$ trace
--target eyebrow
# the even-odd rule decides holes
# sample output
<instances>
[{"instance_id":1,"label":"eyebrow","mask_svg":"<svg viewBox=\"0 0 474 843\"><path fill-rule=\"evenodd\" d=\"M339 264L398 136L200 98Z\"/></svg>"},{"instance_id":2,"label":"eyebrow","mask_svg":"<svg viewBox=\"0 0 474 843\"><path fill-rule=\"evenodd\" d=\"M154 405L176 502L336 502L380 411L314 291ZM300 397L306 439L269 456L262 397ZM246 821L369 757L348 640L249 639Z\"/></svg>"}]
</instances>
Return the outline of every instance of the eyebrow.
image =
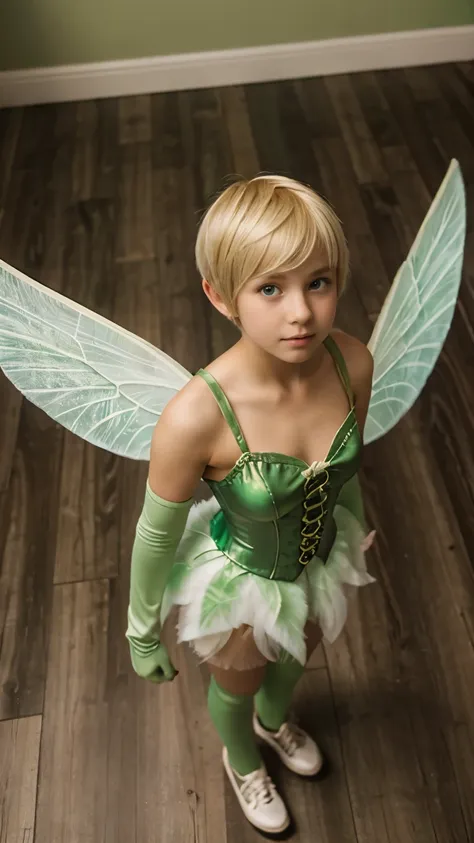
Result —
<instances>
[{"instance_id":1,"label":"eyebrow","mask_svg":"<svg viewBox=\"0 0 474 843\"><path fill-rule=\"evenodd\" d=\"M308 273L308 277L316 275L320 275L332 271L333 267L325 266L323 267L318 267L309 272ZM274 273L266 277L272 280L280 280L284 277L285 273Z\"/></svg>"}]
</instances>

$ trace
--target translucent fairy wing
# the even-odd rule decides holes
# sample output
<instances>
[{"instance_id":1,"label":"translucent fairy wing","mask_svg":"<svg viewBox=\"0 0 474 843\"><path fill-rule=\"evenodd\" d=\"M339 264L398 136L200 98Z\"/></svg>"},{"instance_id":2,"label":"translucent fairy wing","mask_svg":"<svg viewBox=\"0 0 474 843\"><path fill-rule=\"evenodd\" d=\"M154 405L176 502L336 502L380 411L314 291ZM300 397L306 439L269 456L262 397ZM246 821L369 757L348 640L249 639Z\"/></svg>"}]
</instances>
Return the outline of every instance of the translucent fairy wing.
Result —
<instances>
[{"instance_id":1,"label":"translucent fairy wing","mask_svg":"<svg viewBox=\"0 0 474 843\"><path fill-rule=\"evenodd\" d=\"M76 303L45 287L0 261L0 365L7 377L25 397L69 430L91 443L118 455L147 460L154 426L167 402L191 377L190 373L167 355L142 339Z\"/></svg>"},{"instance_id":2,"label":"translucent fairy wing","mask_svg":"<svg viewBox=\"0 0 474 843\"><path fill-rule=\"evenodd\" d=\"M466 208L464 186L458 162L453 160L446 176L411 249L407 259L399 270L376 323L369 347L374 357L374 374L372 394L364 434L365 444L378 439L394 426L415 402L433 369L443 345L453 318L461 277L466 224Z\"/></svg>"}]
</instances>

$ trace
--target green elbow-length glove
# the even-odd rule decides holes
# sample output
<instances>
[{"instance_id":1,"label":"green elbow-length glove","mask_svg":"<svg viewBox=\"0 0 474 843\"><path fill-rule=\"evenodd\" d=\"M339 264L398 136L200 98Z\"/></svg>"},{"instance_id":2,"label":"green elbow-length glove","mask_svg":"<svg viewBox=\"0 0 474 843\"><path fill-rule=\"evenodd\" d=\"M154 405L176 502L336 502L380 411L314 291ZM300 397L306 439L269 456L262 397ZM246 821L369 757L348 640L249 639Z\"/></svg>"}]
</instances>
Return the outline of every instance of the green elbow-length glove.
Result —
<instances>
[{"instance_id":1,"label":"green elbow-length glove","mask_svg":"<svg viewBox=\"0 0 474 843\"><path fill-rule=\"evenodd\" d=\"M160 608L166 584L193 500L178 503L166 501L155 494L147 482L144 505L136 530L136 534L132 552L130 594L127 634L133 667L138 675L155 682L171 681L175 676L176 671L170 660L165 645L160 642Z\"/></svg>"}]
</instances>

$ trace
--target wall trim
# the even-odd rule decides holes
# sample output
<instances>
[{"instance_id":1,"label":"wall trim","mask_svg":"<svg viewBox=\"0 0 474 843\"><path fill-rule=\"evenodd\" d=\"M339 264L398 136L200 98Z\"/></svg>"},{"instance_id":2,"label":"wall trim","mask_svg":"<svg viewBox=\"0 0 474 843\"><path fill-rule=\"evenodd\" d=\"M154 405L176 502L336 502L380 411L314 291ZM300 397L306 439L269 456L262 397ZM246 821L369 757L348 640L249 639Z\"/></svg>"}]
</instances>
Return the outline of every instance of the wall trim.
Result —
<instances>
[{"instance_id":1,"label":"wall trim","mask_svg":"<svg viewBox=\"0 0 474 843\"><path fill-rule=\"evenodd\" d=\"M21 106L42 103L81 100L227 85L261 82L333 74L470 60L474 58L474 25L468 26L439 28L258 47L154 57L129 60L80 64L0 72L0 107Z\"/></svg>"}]
</instances>

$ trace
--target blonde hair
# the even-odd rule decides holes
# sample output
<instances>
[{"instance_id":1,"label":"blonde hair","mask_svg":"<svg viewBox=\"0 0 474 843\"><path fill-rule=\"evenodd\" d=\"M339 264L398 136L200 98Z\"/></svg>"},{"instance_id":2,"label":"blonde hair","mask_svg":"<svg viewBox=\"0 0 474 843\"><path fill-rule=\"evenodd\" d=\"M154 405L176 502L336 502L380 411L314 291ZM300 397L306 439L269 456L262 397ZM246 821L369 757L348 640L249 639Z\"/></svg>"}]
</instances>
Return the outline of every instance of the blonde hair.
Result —
<instances>
[{"instance_id":1,"label":"blonde hair","mask_svg":"<svg viewBox=\"0 0 474 843\"><path fill-rule=\"evenodd\" d=\"M310 188L290 178L273 175L262 175L249 180L240 180L223 191L206 212L199 229L196 245L196 262L200 273L221 297L233 316L237 316L236 301L239 292L248 281L265 275L292 271L305 261L317 245L326 251L330 267L336 269L338 296L343 292L348 272L348 250L340 222L330 205Z\"/></svg>"}]
</instances>

